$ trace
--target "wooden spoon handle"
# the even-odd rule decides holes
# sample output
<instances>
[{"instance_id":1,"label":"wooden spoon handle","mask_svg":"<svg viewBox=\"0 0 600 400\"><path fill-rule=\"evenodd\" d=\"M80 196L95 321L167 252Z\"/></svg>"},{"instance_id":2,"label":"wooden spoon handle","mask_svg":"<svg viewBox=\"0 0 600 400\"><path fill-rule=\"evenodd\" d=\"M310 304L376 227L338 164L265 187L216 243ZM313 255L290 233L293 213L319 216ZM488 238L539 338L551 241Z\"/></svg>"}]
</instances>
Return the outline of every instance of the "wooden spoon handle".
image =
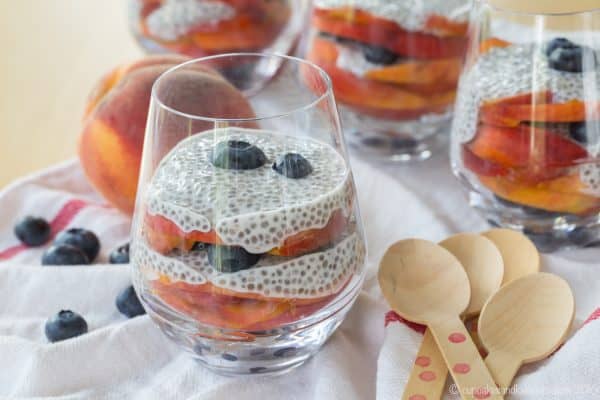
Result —
<instances>
[{"instance_id":1,"label":"wooden spoon handle","mask_svg":"<svg viewBox=\"0 0 600 400\"><path fill-rule=\"evenodd\" d=\"M506 354L499 352L492 352L486 357L485 362L497 385L506 393L508 388L511 384L518 371L521 366L521 362Z\"/></svg>"},{"instance_id":2,"label":"wooden spoon handle","mask_svg":"<svg viewBox=\"0 0 600 400\"><path fill-rule=\"evenodd\" d=\"M445 384L448 371L444 360L439 350L431 331L428 329L426 330L407 384L404 391L403 400L427 399L430 400L441 399L445 388Z\"/></svg>"},{"instance_id":3,"label":"wooden spoon handle","mask_svg":"<svg viewBox=\"0 0 600 400\"><path fill-rule=\"evenodd\" d=\"M466 400L495 399L503 399L477 348L470 337L463 323L457 316L437 321L432 321L429 326L447 365L462 398Z\"/></svg>"}]
</instances>

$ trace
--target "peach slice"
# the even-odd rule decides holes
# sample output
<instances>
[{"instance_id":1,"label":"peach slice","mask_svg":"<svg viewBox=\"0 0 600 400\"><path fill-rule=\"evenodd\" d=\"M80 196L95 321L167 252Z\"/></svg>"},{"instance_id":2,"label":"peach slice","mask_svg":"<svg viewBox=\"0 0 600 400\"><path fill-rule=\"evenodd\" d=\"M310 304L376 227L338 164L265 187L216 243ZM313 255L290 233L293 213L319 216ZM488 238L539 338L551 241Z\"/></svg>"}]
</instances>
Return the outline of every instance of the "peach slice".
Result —
<instances>
[{"instance_id":1,"label":"peach slice","mask_svg":"<svg viewBox=\"0 0 600 400\"><path fill-rule=\"evenodd\" d=\"M383 47L398 54L414 58L431 59L462 57L466 49L466 39L461 37L453 37L443 38L427 33L405 31L400 28L393 30L366 25L354 24L341 19L320 17L318 13L313 16L313 24L318 30L332 35L355 40L364 43Z\"/></svg>"},{"instance_id":2,"label":"peach slice","mask_svg":"<svg viewBox=\"0 0 600 400\"><path fill-rule=\"evenodd\" d=\"M485 124L513 127L517 126L522 122L528 121L541 122L566 123L583 121L587 120L589 115L600 115L600 102L585 102L578 100L573 100L565 103L519 104L508 104L501 102L494 102L482 105L480 109L480 118Z\"/></svg>"},{"instance_id":3,"label":"peach slice","mask_svg":"<svg viewBox=\"0 0 600 400\"><path fill-rule=\"evenodd\" d=\"M600 199L596 197L583 193L584 186L580 179L578 174L571 174L533 184L526 184L516 182L506 177L497 177L479 176L480 182L498 196L513 202L549 211L568 213L578 215L588 215L596 213L600 210Z\"/></svg>"},{"instance_id":4,"label":"peach slice","mask_svg":"<svg viewBox=\"0 0 600 400\"><path fill-rule=\"evenodd\" d=\"M479 157L509 168L526 168L530 169L539 168L546 174L549 168L574 166L578 160L586 158L588 154L585 148L573 141L549 130L522 125L515 128L500 127L484 125L480 125L475 138L467 145L471 151Z\"/></svg>"},{"instance_id":5,"label":"peach slice","mask_svg":"<svg viewBox=\"0 0 600 400\"><path fill-rule=\"evenodd\" d=\"M410 60L397 64L368 71L365 75L368 78L382 82L401 84L407 84L434 85L442 83L449 83L456 87L461 70L462 64L461 58L452 58L448 59L432 60L424 61Z\"/></svg>"}]
</instances>

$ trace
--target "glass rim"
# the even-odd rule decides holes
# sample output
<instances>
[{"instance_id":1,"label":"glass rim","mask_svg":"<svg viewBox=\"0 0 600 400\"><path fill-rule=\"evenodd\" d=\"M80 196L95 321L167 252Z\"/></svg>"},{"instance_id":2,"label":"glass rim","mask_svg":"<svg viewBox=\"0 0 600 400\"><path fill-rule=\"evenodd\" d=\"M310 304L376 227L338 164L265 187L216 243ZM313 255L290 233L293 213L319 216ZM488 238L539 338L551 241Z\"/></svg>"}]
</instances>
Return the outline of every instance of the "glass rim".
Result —
<instances>
[{"instance_id":1,"label":"glass rim","mask_svg":"<svg viewBox=\"0 0 600 400\"><path fill-rule=\"evenodd\" d=\"M516 15L535 17L564 17L581 15L593 13L600 12L600 6L588 9L579 10L575 11L555 12L539 12L525 11L513 10L508 7L504 6L500 6L492 3L493 0L474 0L478 3L483 4L499 12Z\"/></svg>"},{"instance_id":2,"label":"glass rim","mask_svg":"<svg viewBox=\"0 0 600 400\"><path fill-rule=\"evenodd\" d=\"M249 122L280 118L311 109L329 96L333 95L333 85L330 77L325 70L316 64L307 60L297 57L283 54L275 53L239 52L233 53L226 53L204 57L196 58L174 66L161 73L152 85L151 94L151 99L160 107L171 113L188 119L215 122ZM288 111L266 116L259 116L248 118L228 118L210 117L183 112L165 104L159 97L158 93L158 87L160 83L166 76L175 71L193 64L222 58L233 57L250 57L248 56L260 58L279 58L287 62L292 62L306 65L319 72L319 73L326 85L325 91L315 99L308 103L294 108ZM268 79L272 79L277 75L278 71L273 76Z\"/></svg>"}]
</instances>

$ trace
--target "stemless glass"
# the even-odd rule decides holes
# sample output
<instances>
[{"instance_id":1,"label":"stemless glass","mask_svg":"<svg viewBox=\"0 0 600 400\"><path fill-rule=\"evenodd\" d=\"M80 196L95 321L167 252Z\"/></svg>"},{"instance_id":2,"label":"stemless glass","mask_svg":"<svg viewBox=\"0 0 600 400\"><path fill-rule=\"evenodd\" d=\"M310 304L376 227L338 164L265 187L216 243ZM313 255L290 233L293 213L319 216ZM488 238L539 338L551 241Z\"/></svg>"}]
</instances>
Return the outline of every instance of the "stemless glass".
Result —
<instances>
[{"instance_id":1,"label":"stemless glass","mask_svg":"<svg viewBox=\"0 0 600 400\"><path fill-rule=\"evenodd\" d=\"M549 251L564 247L585 246L597 243L600 237L600 98L600 9L559 14L534 14L501 9L485 1L477 1L472 10L469 48L465 69L461 77L452 134L451 155L454 172L468 190L471 204L483 213L491 224L522 230L531 237L542 250Z\"/></svg>"},{"instance_id":2,"label":"stemless glass","mask_svg":"<svg viewBox=\"0 0 600 400\"><path fill-rule=\"evenodd\" d=\"M469 0L315 0L312 18L312 31L308 42L307 59L319 65L331 76L337 100L342 106L341 113L349 144L364 156L389 161L405 161L428 158L440 140L440 133L448 130L459 76L467 43Z\"/></svg>"},{"instance_id":3,"label":"stemless glass","mask_svg":"<svg viewBox=\"0 0 600 400\"><path fill-rule=\"evenodd\" d=\"M305 22L309 7L309 0L128 0L129 22L133 34L143 48L151 53L160 53L171 52L196 57L235 52L256 52L265 51L289 54L295 46Z\"/></svg>"},{"instance_id":4,"label":"stemless glass","mask_svg":"<svg viewBox=\"0 0 600 400\"><path fill-rule=\"evenodd\" d=\"M311 63L293 57L244 53L214 56L187 62L164 73L153 86L132 235L132 258L136 288L149 315L167 335L211 369L224 374L265 374L285 371L301 364L319 349L344 318L360 289L364 274L365 245L352 178L330 82L325 72ZM227 81L218 73L222 65L244 64L251 73L252 81ZM273 66L283 65L272 79Z\"/></svg>"}]
</instances>

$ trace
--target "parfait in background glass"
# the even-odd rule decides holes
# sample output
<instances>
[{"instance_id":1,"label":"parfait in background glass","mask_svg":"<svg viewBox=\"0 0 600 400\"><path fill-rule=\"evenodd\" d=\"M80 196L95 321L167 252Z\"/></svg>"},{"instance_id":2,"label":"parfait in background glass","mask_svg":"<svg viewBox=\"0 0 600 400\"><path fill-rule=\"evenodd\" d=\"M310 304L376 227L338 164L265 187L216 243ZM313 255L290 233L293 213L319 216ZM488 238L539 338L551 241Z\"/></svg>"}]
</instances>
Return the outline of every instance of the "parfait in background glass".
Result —
<instances>
[{"instance_id":1,"label":"parfait in background glass","mask_svg":"<svg viewBox=\"0 0 600 400\"><path fill-rule=\"evenodd\" d=\"M168 336L210 369L225 374L268 374L290 370L315 354L344 318L359 292L364 275L365 246L355 191L329 78L318 66L293 57L245 53L216 56L191 61L166 72L155 82L150 106L132 235L132 260L135 286L149 315ZM220 73L223 65L246 64L251 79L227 80ZM283 65L273 78L270 67L274 65Z\"/></svg>"},{"instance_id":2,"label":"parfait in background glass","mask_svg":"<svg viewBox=\"0 0 600 400\"><path fill-rule=\"evenodd\" d=\"M459 75L467 45L468 10L470 2L466 0L315 0L312 18L312 31L307 50L307 59L319 65L331 76L337 101L343 106L341 111L348 140L351 145L365 155L392 161L403 161L428 158L437 135L448 128Z\"/></svg>"},{"instance_id":3,"label":"parfait in background glass","mask_svg":"<svg viewBox=\"0 0 600 400\"><path fill-rule=\"evenodd\" d=\"M600 229L600 10L560 14L531 14L499 9L484 1L477 1L473 10L469 53L460 84L452 135L452 160L454 171L469 191L471 204L481 211L491 224L524 230L543 251L548 251L564 247L598 244Z\"/></svg>"},{"instance_id":4,"label":"parfait in background glass","mask_svg":"<svg viewBox=\"0 0 600 400\"><path fill-rule=\"evenodd\" d=\"M289 54L296 44L306 17L309 6L309 0L128 0L130 25L135 36L144 49L152 53L178 53L192 57L196 57L233 52L248 52L273 51Z\"/></svg>"}]
</instances>

